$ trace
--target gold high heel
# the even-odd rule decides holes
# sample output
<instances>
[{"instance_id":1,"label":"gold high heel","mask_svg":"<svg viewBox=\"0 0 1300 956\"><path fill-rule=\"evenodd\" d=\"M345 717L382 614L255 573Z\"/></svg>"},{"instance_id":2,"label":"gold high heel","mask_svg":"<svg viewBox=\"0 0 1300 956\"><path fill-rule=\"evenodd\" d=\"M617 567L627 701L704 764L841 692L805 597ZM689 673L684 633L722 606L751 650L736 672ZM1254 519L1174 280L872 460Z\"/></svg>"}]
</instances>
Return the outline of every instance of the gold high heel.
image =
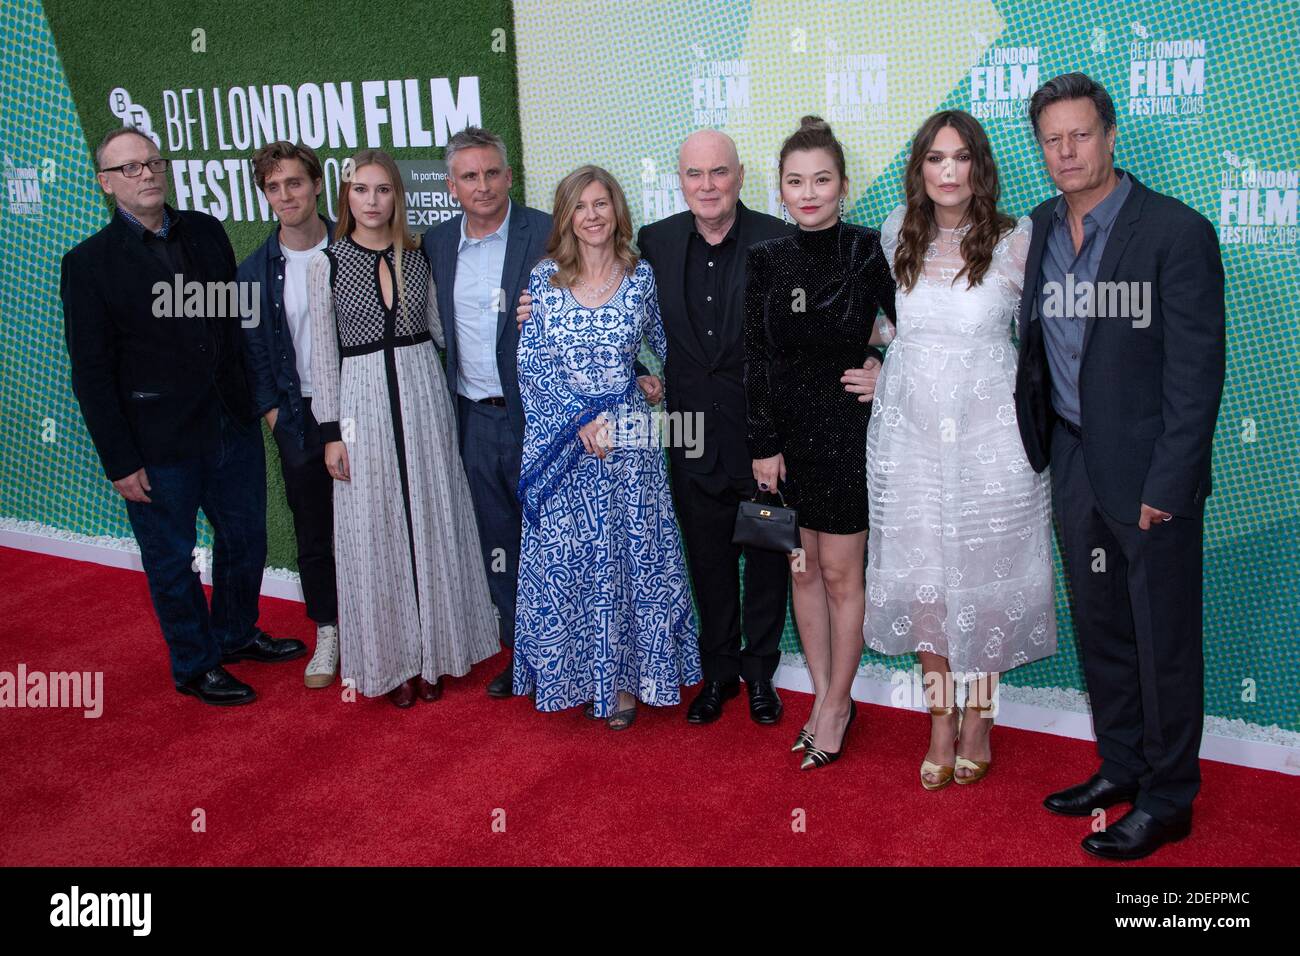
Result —
<instances>
[{"instance_id":1,"label":"gold high heel","mask_svg":"<svg viewBox=\"0 0 1300 956\"><path fill-rule=\"evenodd\" d=\"M923 760L920 768L921 784L928 791L938 790L946 786L955 779L955 767L936 764L928 760ZM946 707L931 707L927 709L932 716L950 716L955 712L956 708L952 706ZM931 782L926 779L927 774L939 777L936 782Z\"/></svg>"},{"instance_id":2,"label":"gold high heel","mask_svg":"<svg viewBox=\"0 0 1300 956\"><path fill-rule=\"evenodd\" d=\"M982 779L988 772L991 766L991 758L987 761L981 761L967 758L958 754L956 758L954 773L957 768L966 769L972 771L971 775L965 777L954 776L955 782L962 786L975 783ZM964 711L973 711L978 714L989 713L993 711L992 705L983 708L968 704ZM965 716L963 711L963 721Z\"/></svg>"},{"instance_id":3,"label":"gold high heel","mask_svg":"<svg viewBox=\"0 0 1300 956\"><path fill-rule=\"evenodd\" d=\"M797 753L806 749L811 746L814 740L814 735L806 729L801 729L794 744L791 748L791 753Z\"/></svg>"}]
</instances>

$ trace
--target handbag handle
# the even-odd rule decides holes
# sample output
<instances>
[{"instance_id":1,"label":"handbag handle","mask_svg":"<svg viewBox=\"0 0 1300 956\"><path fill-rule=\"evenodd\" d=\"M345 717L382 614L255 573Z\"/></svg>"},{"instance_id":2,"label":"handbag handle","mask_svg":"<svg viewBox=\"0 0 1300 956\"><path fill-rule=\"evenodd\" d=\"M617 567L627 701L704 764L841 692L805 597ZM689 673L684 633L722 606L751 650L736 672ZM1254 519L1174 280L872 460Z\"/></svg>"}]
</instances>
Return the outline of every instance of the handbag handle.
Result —
<instances>
[{"instance_id":1,"label":"handbag handle","mask_svg":"<svg viewBox=\"0 0 1300 956\"><path fill-rule=\"evenodd\" d=\"M756 491L754 496L750 499L751 503L758 503L758 499L760 495L776 496L780 503L781 507L787 507L782 494L778 489L770 491L765 491L761 490Z\"/></svg>"}]
</instances>

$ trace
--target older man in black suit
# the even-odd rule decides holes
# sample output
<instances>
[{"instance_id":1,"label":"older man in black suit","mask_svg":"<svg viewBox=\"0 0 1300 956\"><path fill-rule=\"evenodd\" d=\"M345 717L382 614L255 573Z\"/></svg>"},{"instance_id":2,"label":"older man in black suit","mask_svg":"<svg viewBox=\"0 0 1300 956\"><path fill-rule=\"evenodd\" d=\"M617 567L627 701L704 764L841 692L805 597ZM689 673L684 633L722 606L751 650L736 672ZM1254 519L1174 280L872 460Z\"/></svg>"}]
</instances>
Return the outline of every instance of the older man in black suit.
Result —
<instances>
[{"instance_id":1,"label":"older man in black suit","mask_svg":"<svg viewBox=\"0 0 1300 956\"><path fill-rule=\"evenodd\" d=\"M780 657L779 643L786 615L789 573L785 554L745 547L743 619L739 567L742 549L731 543L738 503L756 493L751 458L746 445L743 321L746 250L754 243L790 233L791 225L750 209L738 200L745 175L734 142L722 132L701 129L686 139L679 152L679 179L688 210L641 228L637 246L654 269L667 340L666 395L670 413L696 417L703 424L701 448L674 447L669 448L674 502L683 535L700 618L699 637L704 684L686 712L688 721L702 725L720 717L725 699L737 695L743 676L753 720L765 724L779 721L782 706L772 682Z\"/></svg>"},{"instance_id":2,"label":"older man in black suit","mask_svg":"<svg viewBox=\"0 0 1300 956\"><path fill-rule=\"evenodd\" d=\"M1134 805L1119 821L1083 840L1084 850L1107 859L1136 859L1190 833L1192 802L1200 787L1198 756L1203 720L1202 595L1203 507L1211 488L1211 449L1223 384L1225 359L1224 276L1216 233L1208 220L1179 201L1152 191L1112 163L1117 124L1112 100L1098 83L1077 72L1049 80L1031 98L1030 115L1049 172L1062 195L1036 207L1021 310L1023 324L1016 398L1020 429L1030 463L1038 472L1051 465L1054 506L1102 767L1090 780L1048 796L1044 805L1053 812L1083 816L1125 801Z\"/></svg>"}]
</instances>

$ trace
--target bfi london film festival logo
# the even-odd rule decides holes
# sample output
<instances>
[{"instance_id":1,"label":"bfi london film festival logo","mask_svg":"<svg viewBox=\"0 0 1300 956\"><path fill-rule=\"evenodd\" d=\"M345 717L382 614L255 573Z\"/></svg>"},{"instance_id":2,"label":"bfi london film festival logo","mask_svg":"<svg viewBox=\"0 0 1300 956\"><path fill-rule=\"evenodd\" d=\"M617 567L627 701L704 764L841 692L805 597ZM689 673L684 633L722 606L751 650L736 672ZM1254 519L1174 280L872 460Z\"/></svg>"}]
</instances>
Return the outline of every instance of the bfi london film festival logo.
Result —
<instances>
[{"instance_id":1,"label":"bfi london film festival logo","mask_svg":"<svg viewBox=\"0 0 1300 956\"><path fill-rule=\"evenodd\" d=\"M1254 157L1244 157L1225 149L1223 156L1225 165L1220 181L1219 236L1221 244L1261 247L1259 251L1266 254L1293 253L1300 238L1300 226L1297 221L1297 207L1300 196L1300 169L1261 169Z\"/></svg>"},{"instance_id":2,"label":"bfi london film festival logo","mask_svg":"<svg viewBox=\"0 0 1300 956\"><path fill-rule=\"evenodd\" d=\"M984 34L974 33L975 44L984 51L970 71L970 114L981 121L999 120L1027 121L1030 99L1040 83L1040 52L1037 46L990 46Z\"/></svg>"},{"instance_id":3,"label":"bfi london film festival logo","mask_svg":"<svg viewBox=\"0 0 1300 956\"><path fill-rule=\"evenodd\" d=\"M109 93L109 109L123 124L140 130L172 158L170 173L177 209L202 211L222 221L272 222L275 214L254 181L250 154L275 139L302 143L321 153L327 216L337 220L336 202L345 161L329 153L385 146L394 151L446 146L451 134L482 123L480 77L471 75L380 80L310 82L292 86L285 84L235 85L225 87L165 89L161 91L161 121L157 132L153 127L154 116L121 86ZM447 205L436 203L436 194L445 187L445 176L409 185L428 188L430 206L417 208L415 219L429 223L446 219Z\"/></svg>"},{"instance_id":4,"label":"bfi london film festival logo","mask_svg":"<svg viewBox=\"0 0 1300 956\"><path fill-rule=\"evenodd\" d=\"M687 209L678 173L667 163L661 164L651 157L642 157L640 175L643 224L650 224Z\"/></svg>"},{"instance_id":5,"label":"bfi london film festival logo","mask_svg":"<svg viewBox=\"0 0 1300 956\"><path fill-rule=\"evenodd\" d=\"M723 60L709 59L709 54L701 47L695 45L692 49L696 59L691 65L692 122L697 127L740 127L750 124L752 112L751 63L744 59Z\"/></svg>"},{"instance_id":6,"label":"bfi london film festival logo","mask_svg":"<svg viewBox=\"0 0 1300 956\"><path fill-rule=\"evenodd\" d=\"M869 126L882 126L889 122L888 91L888 56L882 53L852 51L842 52L837 41L830 39L826 43L827 50L824 63L825 85L824 116L828 123L837 124L848 123Z\"/></svg>"},{"instance_id":7,"label":"bfi london film festival logo","mask_svg":"<svg viewBox=\"0 0 1300 956\"><path fill-rule=\"evenodd\" d=\"M1132 35L1128 48L1129 68L1129 87L1128 114L1188 119L1193 121L1205 112L1207 45L1203 38L1154 39L1143 24L1136 22L1131 24Z\"/></svg>"},{"instance_id":8,"label":"bfi london film festival logo","mask_svg":"<svg viewBox=\"0 0 1300 956\"><path fill-rule=\"evenodd\" d=\"M9 214L33 217L42 217L42 202L40 184L43 176L48 183L52 178L52 161L47 161L43 171L34 166L27 167L18 166L6 152L3 158L3 172Z\"/></svg>"},{"instance_id":9,"label":"bfi london film festival logo","mask_svg":"<svg viewBox=\"0 0 1300 956\"><path fill-rule=\"evenodd\" d=\"M152 118L148 109L142 105L134 103L129 92L124 87L116 87L110 91L108 99L109 110L121 123L124 127L133 127L151 139L161 151L162 146L160 136L152 129Z\"/></svg>"}]
</instances>

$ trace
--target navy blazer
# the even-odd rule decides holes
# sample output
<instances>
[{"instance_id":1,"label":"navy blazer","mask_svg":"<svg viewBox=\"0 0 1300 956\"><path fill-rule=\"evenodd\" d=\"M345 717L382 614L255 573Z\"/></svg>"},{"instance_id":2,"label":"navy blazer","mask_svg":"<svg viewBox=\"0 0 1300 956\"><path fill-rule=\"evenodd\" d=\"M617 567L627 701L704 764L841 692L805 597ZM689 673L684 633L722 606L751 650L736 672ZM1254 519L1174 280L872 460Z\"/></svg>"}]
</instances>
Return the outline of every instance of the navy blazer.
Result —
<instances>
[{"instance_id":1,"label":"navy blazer","mask_svg":"<svg viewBox=\"0 0 1300 956\"><path fill-rule=\"evenodd\" d=\"M255 409L261 417L273 408L278 409L275 430L292 435L299 449L304 447L306 423L302 402L301 385L296 363L296 348L284 316L283 303L285 258L278 241L278 224L263 244L239 265L237 275L239 282L259 282L260 320L257 325L243 328L243 342ZM335 223L322 215L328 238L332 241Z\"/></svg>"},{"instance_id":2,"label":"navy blazer","mask_svg":"<svg viewBox=\"0 0 1300 956\"><path fill-rule=\"evenodd\" d=\"M1181 516L1198 516L1211 489L1211 452L1225 372L1225 311L1224 274L1216 230L1207 219L1180 201L1145 188L1129 173L1133 189L1118 214L1102 256L1097 282L1148 283L1151 291L1145 327L1135 327L1133 318L1093 316L1087 319L1079 369L1082 444L1087 473L1099 503L1115 521L1137 524L1142 504ZM1051 380L1038 308L1043 253L1056 202L1055 196L1032 210L1033 230L1020 309L1021 335L1015 397L1020 433L1030 465L1040 473L1050 463L1050 440L1056 416L1051 403Z\"/></svg>"},{"instance_id":3,"label":"navy blazer","mask_svg":"<svg viewBox=\"0 0 1300 956\"><path fill-rule=\"evenodd\" d=\"M501 287L505 292L498 315L496 348L497 366L511 426L522 446L525 424L517 378L518 327L515 317L519 296L527 290L530 271L544 256L552 225L551 215L514 202L511 209ZM458 365L454 294L462 214L426 231L422 239L423 248L430 263L437 289L437 302L446 344L446 380L452 396L454 408L458 387Z\"/></svg>"}]
</instances>

